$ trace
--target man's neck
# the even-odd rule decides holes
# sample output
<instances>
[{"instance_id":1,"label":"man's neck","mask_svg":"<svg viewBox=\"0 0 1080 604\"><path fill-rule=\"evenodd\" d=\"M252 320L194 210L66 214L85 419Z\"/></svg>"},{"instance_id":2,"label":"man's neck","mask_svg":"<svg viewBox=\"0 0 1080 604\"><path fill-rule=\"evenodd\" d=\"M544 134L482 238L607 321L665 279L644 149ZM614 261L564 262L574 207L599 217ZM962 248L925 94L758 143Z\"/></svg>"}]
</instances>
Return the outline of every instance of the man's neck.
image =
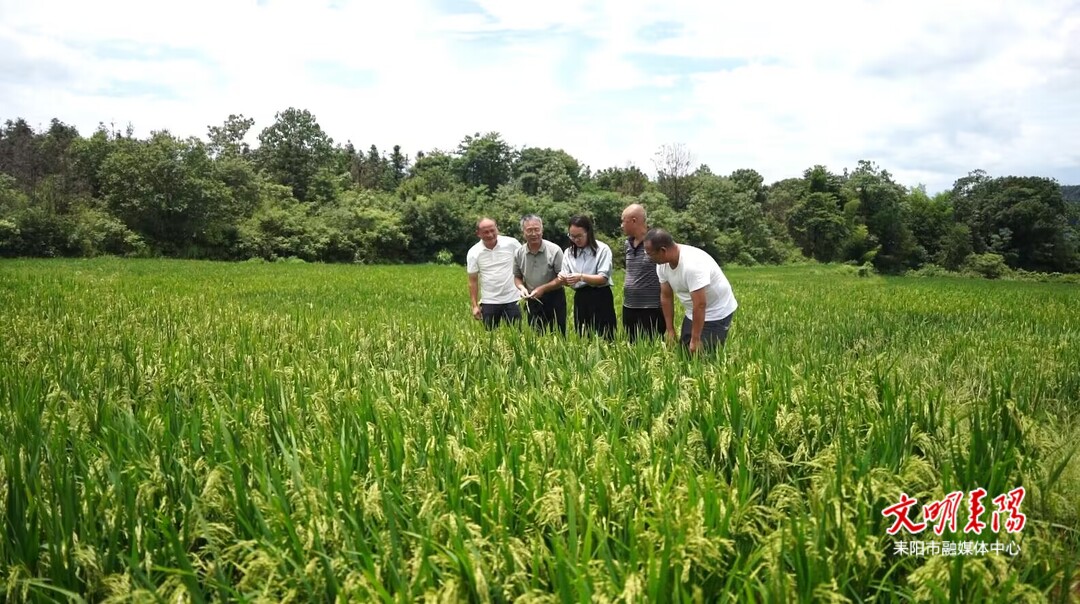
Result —
<instances>
[{"instance_id":1,"label":"man's neck","mask_svg":"<svg viewBox=\"0 0 1080 604\"><path fill-rule=\"evenodd\" d=\"M530 242L527 243L529 251L532 252L538 252L542 246L543 241L542 239L535 242L536 243Z\"/></svg>"},{"instance_id":2,"label":"man's neck","mask_svg":"<svg viewBox=\"0 0 1080 604\"><path fill-rule=\"evenodd\" d=\"M634 247L636 247L641 244L643 240L646 233L644 232L639 234L633 234L629 235L630 244Z\"/></svg>"},{"instance_id":3,"label":"man's neck","mask_svg":"<svg viewBox=\"0 0 1080 604\"><path fill-rule=\"evenodd\" d=\"M672 270L676 269L678 266L680 258L680 247L676 244L672 250L673 258L669 260L668 264Z\"/></svg>"},{"instance_id":4,"label":"man's neck","mask_svg":"<svg viewBox=\"0 0 1080 604\"><path fill-rule=\"evenodd\" d=\"M498 238L496 237L490 245L485 241L483 241L484 245L487 249L494 249L496 246L498 242Z\"/></svg>"}]
</instances>

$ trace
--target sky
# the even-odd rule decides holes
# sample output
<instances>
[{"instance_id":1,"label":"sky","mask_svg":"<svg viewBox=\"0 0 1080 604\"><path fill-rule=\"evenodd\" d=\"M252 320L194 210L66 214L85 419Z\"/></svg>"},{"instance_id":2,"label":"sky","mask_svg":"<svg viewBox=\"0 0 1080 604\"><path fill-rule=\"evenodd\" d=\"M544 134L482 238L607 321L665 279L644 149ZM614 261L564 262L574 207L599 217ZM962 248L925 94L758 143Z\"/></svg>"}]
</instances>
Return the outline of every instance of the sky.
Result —
<instances>
[{"instance_id":1,"label":"sky","mask_svg":"<svg viewBox=\"0 0 1080 604\"><path fill-rule=\"evenodd\" d=\"M236 113L255 119L250 142L287 107L307 109L335 142L386 151L399 144L408 156L435 149L453 151L467 134L498 132L511 146L561 148L594 170L634 165L653 175L657 151L664 145L681 145L716 174L753 167L769 182L797 176L818 163L838 173L864 159L874 161L905 186L923 185L932 193L950 188L955 180L978 168L994 176L1016 175L1054 177L1062 184L1080 184L1080 0L995 1L991 0L834 0L830 2L638 0L504 0L307 0L99 0L0 0L0 121L22 117L40 131L55 117L89 135L101 123L123 130L129 123L139 138L157 130L206 139L207 129Z\"/></svg>"}]
</instances>

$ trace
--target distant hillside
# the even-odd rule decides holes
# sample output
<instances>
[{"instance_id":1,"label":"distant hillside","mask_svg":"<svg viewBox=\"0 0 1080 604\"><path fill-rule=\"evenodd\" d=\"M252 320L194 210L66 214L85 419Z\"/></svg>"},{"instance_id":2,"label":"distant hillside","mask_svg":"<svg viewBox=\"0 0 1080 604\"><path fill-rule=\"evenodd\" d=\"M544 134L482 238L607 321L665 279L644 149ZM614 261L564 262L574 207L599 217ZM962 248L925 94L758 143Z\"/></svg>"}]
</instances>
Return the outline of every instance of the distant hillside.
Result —
<instances>
[{"instance_id":1,"label":"distant hillside","mask_svg":"<svg viewBox=\"0 0 1080 604\"><path fill-rule=\"evenodd\" d=\"M1080 202L1080 185L1061 186L1063 196L1066 201L1076 202Z\"/></svg>"}]
</instances>

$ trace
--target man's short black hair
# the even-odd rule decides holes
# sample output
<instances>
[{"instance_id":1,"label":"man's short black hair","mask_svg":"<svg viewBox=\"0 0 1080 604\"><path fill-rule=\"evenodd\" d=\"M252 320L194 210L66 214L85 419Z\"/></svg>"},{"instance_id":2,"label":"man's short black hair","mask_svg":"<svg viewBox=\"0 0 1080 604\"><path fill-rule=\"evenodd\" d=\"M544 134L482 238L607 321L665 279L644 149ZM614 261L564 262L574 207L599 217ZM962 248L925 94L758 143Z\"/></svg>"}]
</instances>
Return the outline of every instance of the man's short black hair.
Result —
<instances>
[{"instance_id":1,"label":"man's short black hair","mask_svg":"<svg viewBox=\"0 0 1080 604\"><path fill-rule=\"evenodd\" d=\"M671 235L666 230L659 228L654 228L649 230L645 236L644 241L650 244L653 249L667 248L671 249L674 245L674 241Z\"/></svg>"}]
</instances>

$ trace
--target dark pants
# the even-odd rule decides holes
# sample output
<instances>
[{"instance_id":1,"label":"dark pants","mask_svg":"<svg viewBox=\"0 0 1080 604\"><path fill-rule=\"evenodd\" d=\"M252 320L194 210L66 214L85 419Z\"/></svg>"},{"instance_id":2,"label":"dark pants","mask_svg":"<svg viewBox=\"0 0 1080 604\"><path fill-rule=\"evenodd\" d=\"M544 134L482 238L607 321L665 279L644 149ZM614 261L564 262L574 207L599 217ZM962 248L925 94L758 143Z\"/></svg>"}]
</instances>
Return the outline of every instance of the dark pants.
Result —
<instances>
[{"instance_id":1,"label":"dark pants","mask_svg":"<svg viewBox=\"0 0 1080 604\"><path fill-rule=\"evenodd\" d=\"M493 329L503 322L507 322L513 324L520 324L521 318L521 313L517 302L503 304L480 304L483 323L488 330Z\"/></svg>"},{"instance_id":2,"label":"dark pants","mask_svg":"<svg viewBox=\"0 0 1080 604\"><path fill-rule=\"evenodd\" d=\"M574 301L574 321L575 329L581 334L596 332L608 340L613 340L617 324L614 306L614 300L611 286L596 287L586 286L575 290Z\"/></svg>"},{"instance_id":3,"label":"dark pants","mask_svg":"<svg viewBox=\"0 0 1080 604\"><path fill-rule=\"evenodd\" d=\"M533 328L542 333L550 331L556 327L561 335L566 335L566 323L567 309L565 293L561 287L559 289L547 292L538 299L527 299L528 322Z\"/></svg>"},{"instance_id":4,"label":"dark pants","mask_svg":"<svg viewBox=\"0 0 1080 604\"><path fill-rule=\"evenodd\" d=\"M701 337L701 343L704 351L713 351L718 347L723 348L725 345L734 312L728 315L728 316L716 321L706 321L703 326ZM691 339L692 327L692 320L684 316L681 331L681 341L684 347L688 347Z\"/></svg>"},{"instance_id":5,"label":"dark pants","mask_svg":"<svg viewBox=\"0 0 1080 604\"><path fill-rule=\"evenodd\" d=\"M665 324L662 308L632 308L623 306L623 326L631 343L635 342L639 337L646 338L656 338L664 336Z\"/></svg>"}]
</instances>

